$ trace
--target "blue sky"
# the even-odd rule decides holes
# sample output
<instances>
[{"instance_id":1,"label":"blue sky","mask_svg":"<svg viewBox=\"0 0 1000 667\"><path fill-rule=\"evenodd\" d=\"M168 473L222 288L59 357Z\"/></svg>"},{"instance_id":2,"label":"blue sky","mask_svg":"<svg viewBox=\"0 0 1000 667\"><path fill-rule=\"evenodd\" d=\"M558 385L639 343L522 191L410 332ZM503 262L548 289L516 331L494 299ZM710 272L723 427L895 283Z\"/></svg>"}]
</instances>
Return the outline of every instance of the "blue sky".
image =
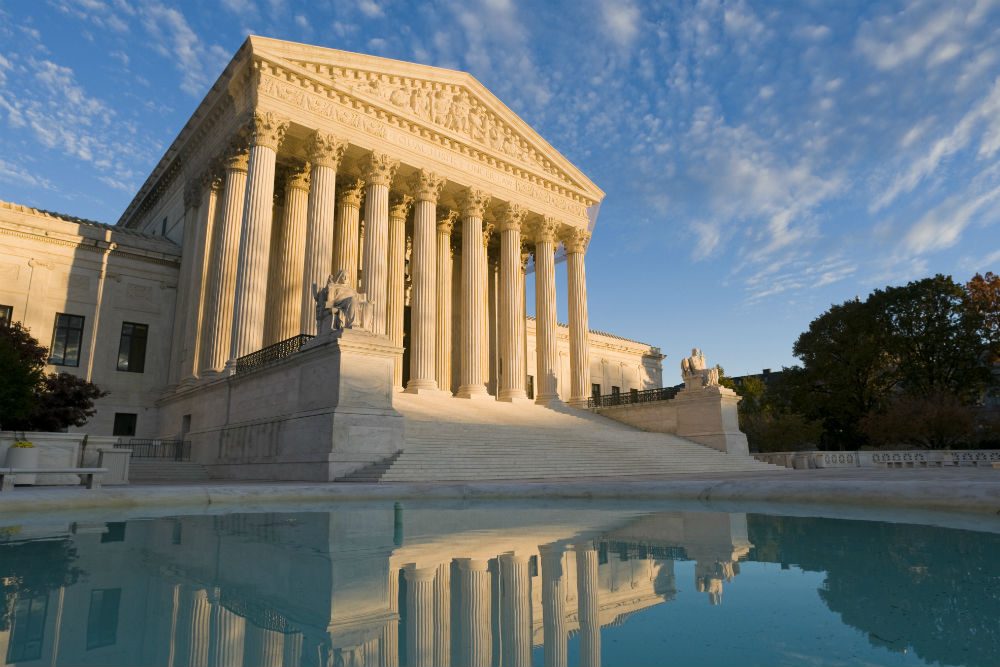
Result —
<instances>
[{"instance_id":1,"label":"blue sky","mask_svg":"<svg viewBox=\"0 0 1000 667\"><path fill-rule=\"evenodd\" d=\"M295 3L290 0L227 0L170 4L156 0L17 0L0 4L0 198L113 223L236 49L252 33L470 71L607 192L587 261L591 326L659 345L667 355L665 383L677 381L677 363L696 344L733 374L792 363L791 346L798 334L827 306L883 286L943 271L965 281L974 272L1000 268L1000 2L990 0L777 2L580 0L539 4L506 0L444 0L426 4L385 0ZM558 271L561 319L565 321L565 273Z\"/></svg>"}]
</instances>

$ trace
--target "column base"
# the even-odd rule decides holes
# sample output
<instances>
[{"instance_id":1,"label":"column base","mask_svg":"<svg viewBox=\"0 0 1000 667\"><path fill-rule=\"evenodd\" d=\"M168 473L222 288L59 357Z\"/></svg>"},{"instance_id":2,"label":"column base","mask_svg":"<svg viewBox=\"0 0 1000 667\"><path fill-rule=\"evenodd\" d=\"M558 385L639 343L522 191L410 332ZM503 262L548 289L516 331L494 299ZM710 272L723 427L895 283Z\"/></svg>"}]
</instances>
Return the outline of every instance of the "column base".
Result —
<instances>
[{"instance_id":1,"label":"column base","mask_svg":"<svg viewBox=\"0 0 1000 667\"><path fill-rule=\"evenodd\" d=\"M502 390L497 399L502 402L522 404L533 403L534 401L528 398L524 390L522 388L517 390Z\"/></svg>"},{"instance_id":2,"label":"column base","mask_svg":"<svg viewBox=\"0 0 1000 667\"><path fill-rule=\"evenodd\" d=\"M554 407L563 405L563 402L556 393L555 395L539 395L535 400L535 404L547 407Z\"/></svg>"},{"instance_id":3,"label":"column base","mask_svg":"<svg viewBox=\"0 0 1000 667\"><path fill-rule=\"evenodd\" d=\"M432 380L411 380L403 391L403 393L417 395L429 396L448 397L452 396L451 392L438 389L436 382Z\"/></svg>"},{"instance_id":4,"label":"column base","mask_svg":"<svg viewBox=\"0 0 1000 667\"><path fill-rule=\"evenodd\" d=\"M455 397L459 398L477 400L494 400L494 397L487 392L485 385L467 385L460 387Z\"/></svg>"}]
</instances>

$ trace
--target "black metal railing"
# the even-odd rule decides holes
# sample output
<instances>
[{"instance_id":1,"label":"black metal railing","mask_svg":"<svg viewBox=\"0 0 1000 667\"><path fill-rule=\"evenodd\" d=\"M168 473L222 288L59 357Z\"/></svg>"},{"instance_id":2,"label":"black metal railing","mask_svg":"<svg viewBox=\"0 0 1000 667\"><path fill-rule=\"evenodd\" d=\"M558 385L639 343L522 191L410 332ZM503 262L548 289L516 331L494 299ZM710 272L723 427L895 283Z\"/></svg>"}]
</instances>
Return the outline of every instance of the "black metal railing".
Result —
<instances>
[{"instance_id":1,"label":"black metal railing","mask_svg":"<svg viewBox=\"0 0 1000 667\"><path fill-rule=\"evenodd\" d=\"M299 334L237 359L235 373L239 375L258 370L290 356L299 351L304 344L314 336L306 334Z\"/></svg>"},{"instance_id":2,"label":"black metal railing","mask_svg":"<svg viewBox=\"0 0 1000 667\"><path fill-rule=\"evenodd\" d=\"M607 407L646 403L669 400L675 397L680 388L667 387L640 391L634 390L603 395L596 395L588 398L588 408Z\"/></svg>"},{"instance_id":3,"label":"black metal railing","mask_svg":"<svg viewBox=\"0 0 1000 667\"><path fill-rule=\"evenodd\" d=\"M191 441L152 439L143 439L131 438L126 440L120 440L113 445L117 448L132 449L131 458L147 458L180 461L191 461Z\"/></svg>"}]
</instances>

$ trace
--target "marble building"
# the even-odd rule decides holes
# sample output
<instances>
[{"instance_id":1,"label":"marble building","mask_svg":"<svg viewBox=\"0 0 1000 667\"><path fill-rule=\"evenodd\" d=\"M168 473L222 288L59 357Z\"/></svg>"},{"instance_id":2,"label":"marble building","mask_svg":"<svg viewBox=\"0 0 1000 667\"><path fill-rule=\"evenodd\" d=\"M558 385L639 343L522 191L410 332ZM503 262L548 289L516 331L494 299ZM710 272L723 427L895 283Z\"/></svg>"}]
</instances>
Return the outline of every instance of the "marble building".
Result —
<instances>
[{"instance_id":1,"label":"marble building","mask_svg":"<svg viewBox=\"0 0 1000 667\"><path fill-rule=\"evenodd\" d=\"M176 438L192 428L167 403L197 400L198 390L232 376L239 359L316 332L312 287L341 270L373 306L373 330L395 348L391 383L394 391L470 399L581 405L593 394L662 386L660 349L589 328L585 260L603 192L469 74L254 36L244 43L113 227L12 204L0 203L0 234L5 240L0 262L0 317L24 322L43 344L52 344L52 369L82 374L110 392L87 429L96 433ZM556 285L555 264L566 261L567 285ZM568 303L569 322L556 321L557 299ZM534 293L525 291L527 274L534 273ZM532 298L536 317L526 316Z\"/></svg>"}]
</instances>

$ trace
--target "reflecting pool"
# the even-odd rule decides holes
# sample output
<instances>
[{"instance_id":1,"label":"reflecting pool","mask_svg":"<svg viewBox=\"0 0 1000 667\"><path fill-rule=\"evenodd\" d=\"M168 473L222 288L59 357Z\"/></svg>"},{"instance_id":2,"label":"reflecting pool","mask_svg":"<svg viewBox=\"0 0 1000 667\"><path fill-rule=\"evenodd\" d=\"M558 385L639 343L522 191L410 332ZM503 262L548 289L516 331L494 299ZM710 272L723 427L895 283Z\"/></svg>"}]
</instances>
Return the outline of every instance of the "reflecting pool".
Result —
<instances>
[{"instance_id":1,"label":"reflecting pool","mask_svg":"<svg viewBox=\"0 0 1000 667\"><path fill-rule=\"evenodd\" d=\"M1000 536L994 533L904 524L716 512L642 511L628 505L389 503L339 504L329 511L196 515L105 523L28 523L0 528L0 576L5 604L0 626L0 663L15 665L96 665L316 667L348 666L687 665L1000 665Z\"/></svg>"}]
</instances>

